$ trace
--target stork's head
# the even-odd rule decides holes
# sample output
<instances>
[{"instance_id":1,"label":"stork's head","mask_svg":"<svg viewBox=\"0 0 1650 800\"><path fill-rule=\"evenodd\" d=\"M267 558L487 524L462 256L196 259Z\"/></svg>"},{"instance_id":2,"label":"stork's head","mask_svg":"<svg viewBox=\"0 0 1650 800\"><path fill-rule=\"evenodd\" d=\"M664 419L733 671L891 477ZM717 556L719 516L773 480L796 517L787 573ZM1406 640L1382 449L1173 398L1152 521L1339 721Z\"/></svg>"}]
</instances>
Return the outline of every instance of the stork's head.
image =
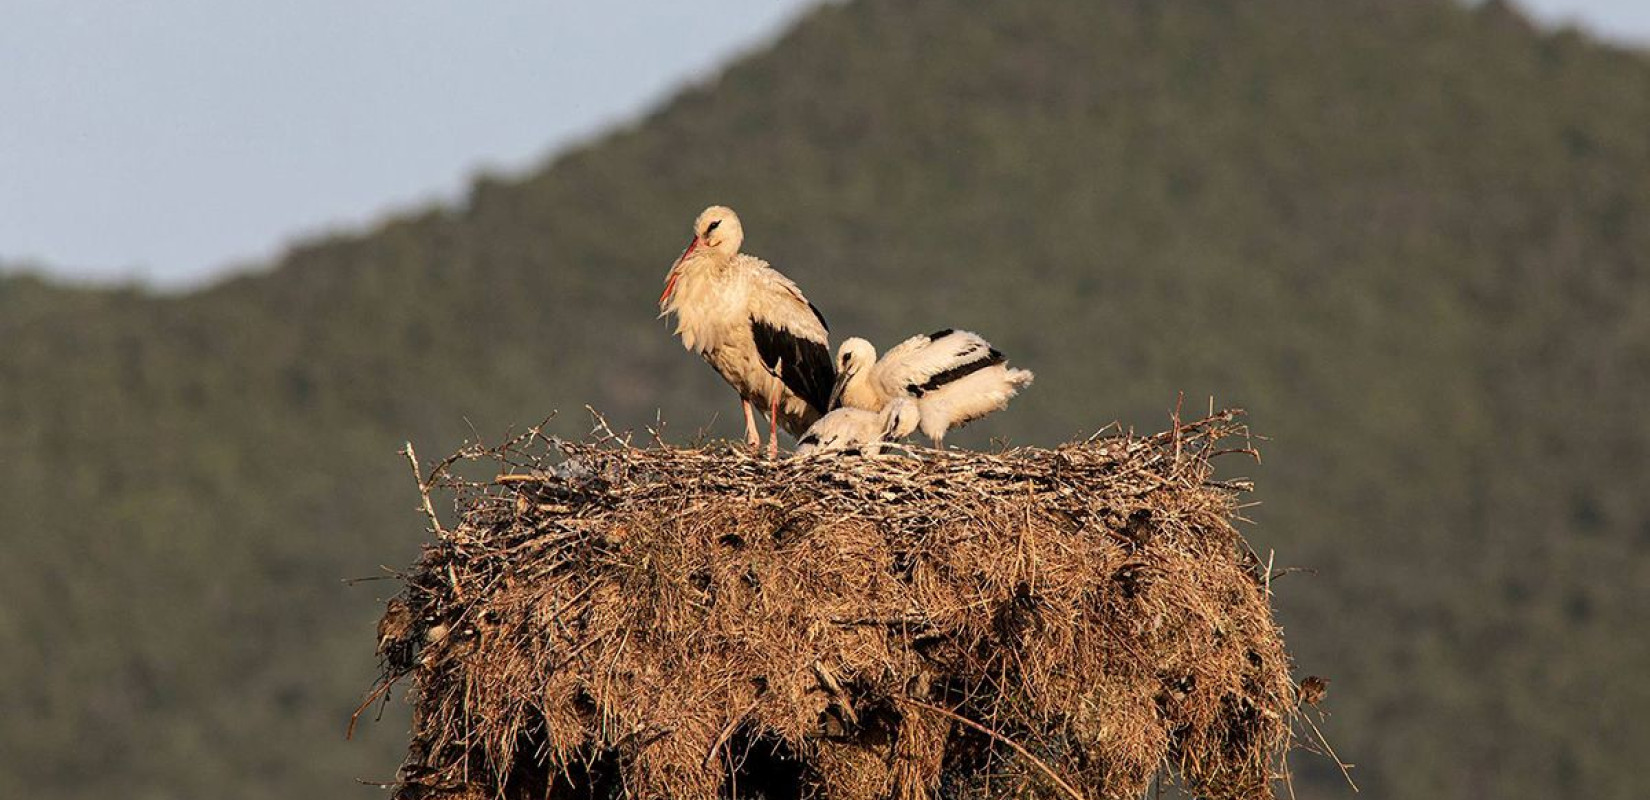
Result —
<instances>
[{"instance_id":1,"label":"stork's head","mask_svg":"<svg viewBox=\"0 0 1650 800\"><path fill-rule=\"evenodd\" d=\"M667 276L666 287L659 300L661 312L665 311L684 264L706 254L724 262L738 253L743 237L742 227L736 214L729 208L722 206L712 206L703 211L697 218L694 224L692 240L673 265Z\"/></svg>"},{"instance_id":2,"label":"stork's head","mask_svg":"<svg viewBox=\"0 0 1650 800\"><path fill-rule=\"evenodd\" d=\"M876 362L877 354L873 345L863 338L851 337L841 343L837 352L836 379L830 400L829 408L834 409L841 405L843 395L853 377L861 373Z\"/></svg>"},{"instance_id":3,"label":"stork's head","mask_svg":"<svg viewBox=\"0 0 1650 800\"><path fill-rule=\"evenodd\" d=\"M877 356L874 346L867 340L857 337L851 337L840 343L838 351L838 373L859 372L875 363Z\"/></svg>"},{"instance_id":4,"label":"stork's head","mask_svg":"<svg viewBox=\"0 0 1650 800\"><path fill-rule=\"evenodd\" d=\"M897 440L909 435L920 426L920 412L915 402L906 397L895 397L883 411L884 420L883 435L884 440Z\"/></svg>"},{"instance_id":5,"label":"stork's head","mask_svg":"<svg viewBox=\"0 0 1650 800\"><path fill-rule=\"evenodd\" d=\"M703 211L695 221L694 230L695 240L698 244L723 258L730 257L737 254L742 244L743 232L739 217L730 209L723 206L712 206Z\"/></svg>"}]
</instances>

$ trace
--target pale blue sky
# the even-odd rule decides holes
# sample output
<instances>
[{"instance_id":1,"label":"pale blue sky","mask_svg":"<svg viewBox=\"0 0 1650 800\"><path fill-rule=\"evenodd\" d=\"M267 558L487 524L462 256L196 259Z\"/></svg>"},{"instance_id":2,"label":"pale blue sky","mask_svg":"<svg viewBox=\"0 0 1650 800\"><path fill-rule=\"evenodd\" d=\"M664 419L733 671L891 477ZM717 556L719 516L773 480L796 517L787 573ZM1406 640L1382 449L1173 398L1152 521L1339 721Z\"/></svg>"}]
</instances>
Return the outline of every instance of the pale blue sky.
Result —
<instances>
[{"instance_id":1,"label":"pale blue sky","mask_svg":"<svg viewBox=\"0 0 1650 800\"><path fill-rule=\"evenodd\" d=\"M628 0L576 3L547 0L272 0L254 3L218 0L0 0L0 262L27 262L78 280L135 277L164 285L184 285L267 258L296 236L366 223L394 209L455 197L477 169L519 170L652 104L740 52L766 42L817 0L726 0L713 4ZM1544 20L1573 19L1616 39L1650 43L1650 0L1528 0Z\"/></svg>"}]
</instances>

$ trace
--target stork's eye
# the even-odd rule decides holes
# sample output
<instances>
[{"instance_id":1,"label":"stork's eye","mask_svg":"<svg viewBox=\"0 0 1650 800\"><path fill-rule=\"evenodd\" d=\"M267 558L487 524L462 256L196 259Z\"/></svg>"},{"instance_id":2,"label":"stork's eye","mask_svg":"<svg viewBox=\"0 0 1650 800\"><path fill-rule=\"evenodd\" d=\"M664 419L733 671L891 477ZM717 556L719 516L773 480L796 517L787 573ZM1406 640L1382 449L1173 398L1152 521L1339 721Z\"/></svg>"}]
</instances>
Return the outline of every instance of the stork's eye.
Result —
<instances>
[{"instance_id":1,"label":"stork's eye","mask_svg":"<svg viewBox=\"0 0 1650 800\"><path fill-rule=\"evenodd\" d=\"M716 220L708 225L705 231L705 235L707 236L715 230L720 224L721 220Z\"/></svg>"}]
</instances>

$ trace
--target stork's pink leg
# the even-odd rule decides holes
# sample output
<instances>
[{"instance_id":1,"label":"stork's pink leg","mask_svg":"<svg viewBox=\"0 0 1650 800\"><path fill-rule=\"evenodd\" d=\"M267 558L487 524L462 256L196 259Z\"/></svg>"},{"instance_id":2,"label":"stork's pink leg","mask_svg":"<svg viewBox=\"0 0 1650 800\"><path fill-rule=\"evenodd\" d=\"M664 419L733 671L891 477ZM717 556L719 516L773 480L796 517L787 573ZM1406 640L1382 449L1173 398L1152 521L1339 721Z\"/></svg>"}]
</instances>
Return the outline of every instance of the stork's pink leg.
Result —
<instances>
[{"instance_id":1,"label":"stork's pink leg","mask_svg":"<svg viewBox=\"0 0 1650 800\"><path fill-rule=\"evenodd\" d=\"M745 423L747 445L754 450L760 449L762 443L759 428L754 418L753 407L750 401L742 397L742 406Z\"/></svg>"},{"instance_id":2,"label":"stork's pink leg","mask_svg":"<svg viewBox=\"0 0 1650 800\"><path fill-rule=\"evenodd\" d=\"M768 455L770 459L777 459L778 453L777 420L780 392L776 391L773 395L770 405L770 430L768 446Z\"/></svg>"},{"instance_id":3,"label":"stork's pink leg","mask_svg":"<svg viewBox=\"0 0 1650 800\"><path fill-rule=\"evenodd\" d=\"M774 367L774 393L767 403L767 458L772 459L779 459L779 399L785 392L785 386L781 383L779 377L785 367L785 360L780 360Z\"/></svg>"}]
</instances>

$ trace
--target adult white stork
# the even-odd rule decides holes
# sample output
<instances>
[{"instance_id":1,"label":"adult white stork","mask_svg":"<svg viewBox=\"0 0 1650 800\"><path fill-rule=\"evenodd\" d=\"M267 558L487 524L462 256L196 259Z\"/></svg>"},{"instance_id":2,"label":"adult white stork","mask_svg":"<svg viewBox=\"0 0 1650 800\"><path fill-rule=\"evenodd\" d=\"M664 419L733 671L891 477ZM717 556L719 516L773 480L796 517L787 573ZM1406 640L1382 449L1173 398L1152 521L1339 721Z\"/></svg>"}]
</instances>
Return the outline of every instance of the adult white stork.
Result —
<instances>
[{"instance_id":1,"label":"adult white stork","mask_svg":"<svg viewBox=\"0 0 1650 800\"><path fill-rule=\"evenodd\" d=\"M676 314L676 331L686 349L698 353L740 394L748 444L759 448L761 436L751 410L754 402L766 409L770 423L768 456L777 457L777 429L781 426L797 437L826 412L835 376L828 343L828 326L822 314L804 296L795 283L762 260L739 252L744 235L738 216L726 207L712 206L699 215L694 225L692 240L670 270L659 302L660 316Z\"/></svg>"},{"instance_id":2,"label":"adult white stork","mask_svg":"<svg viewBox=\"0 0 1650 800\"><path fill-rule=\"evenodd\" d=\"M900 397L889 403L879 412L846 406L835 409L813 423L798 441L797 457L806 456L816 452L827 453L878 455L883 442L903 438L918 428L920 415L914 402L907 398Z\"/></svg>"},{"instance_id":3,"label":"adult white stork","mask_svg":"<svg viewBox=\"0 0 1650 800\"><path fill-rule=\"evenodd\" d=\"M948 329L909 338L879 358L872 343L857 337L845 340L839 349L838 373L830 404L878 411L897 398L909 398L917 405L921 429L940 448L946 432L1004 408L1019 391L1033 382L1034 374L1027 370L1007 367L1005 357L982 337L971 332Z\"/></svg>"}]
</instances>

